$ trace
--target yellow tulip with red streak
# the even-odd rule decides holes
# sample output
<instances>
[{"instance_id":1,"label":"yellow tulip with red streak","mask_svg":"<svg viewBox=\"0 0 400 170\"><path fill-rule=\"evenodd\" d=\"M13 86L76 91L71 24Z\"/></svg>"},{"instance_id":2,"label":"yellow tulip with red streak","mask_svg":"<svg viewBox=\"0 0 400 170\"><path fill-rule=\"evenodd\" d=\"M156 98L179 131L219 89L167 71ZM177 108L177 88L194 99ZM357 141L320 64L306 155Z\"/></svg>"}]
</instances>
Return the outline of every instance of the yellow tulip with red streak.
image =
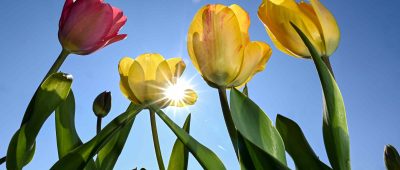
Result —
<instances>
[{"instance_id":1,"label":"yellow tulip with red streak","mask_svg":"<svg viewBox=\"0 0 400 170\"><path fill-rule=\"evenodd\" d=\"M200 73L206 82L211 86L217 88L229 88L241 86L248 82L258 72L264 70L266 63L270 57L272 52L269 46L263 42L255 41L250 42L248 31L250 24L250 19L248 14L239 6L235 4L230 6L226 6L219 4L211 4L203 7L196 13L190 26L188 33L187 47L191 60L195 67Z\"/></svg>"},{"instance_id":2,"label":"yellow tulip with red streak","mask_svg":"<svg viewBox=\"0 0 400 170\"><path fill-rule=\"evenodd\" d=\"M299 27L311 42L316 49L320 56L326 57L331 56L336 49L337 49L340 38L340 32L336 21L333 15L321 4L319 0L310 0L310 3L302 1L298 3L294 0L264 0L260 6L258 12L259 17L264 24L268 34L277 48L288 55L301 58L310 58L310 53L300 37L291 25L290 22Z\"/></svg>"}]
</instances>

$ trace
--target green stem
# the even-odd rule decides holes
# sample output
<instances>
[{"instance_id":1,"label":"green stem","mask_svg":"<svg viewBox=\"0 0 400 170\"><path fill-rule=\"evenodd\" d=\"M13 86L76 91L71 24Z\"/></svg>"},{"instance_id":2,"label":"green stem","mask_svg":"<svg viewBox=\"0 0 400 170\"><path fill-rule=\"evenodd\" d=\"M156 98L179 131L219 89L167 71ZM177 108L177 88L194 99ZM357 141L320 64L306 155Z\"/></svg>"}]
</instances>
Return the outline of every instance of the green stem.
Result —
<instances>
[{"instance_id":1,"label":"green stem","mask_svg":"<svg viewBox=\"0 0 400 170\"><path fill-rule=\"evenodd\" d=\"M61 66L64 62L67 57L70 53L67 50L63 49L56 60L53 64L52 66L42 81L43 82L48 77L52 74L58 71Z\"/></svg>"},{"instance_id":2,"label":"green stem","mask_svg":"<svg viewBox=\"0 0 400 170\"><path fill-rule=\"evenodd\" d=\"M1 158L0 161L0 165L3 164L6 160L6 156L5 156Z\"/></svg>"},{"instance_id":3,"label":"green stem","mask_svg":"<svg viewBox=\"0 0 400 170\"><path fill-rule=\"evenodd\" d=\"M322 58L322 60L328 68L331 73L333 77L335 77L333 71L330 61L329 57L328 56L324 56L320 58Z\"/></svg>"},{"instance_id":4,"label":"green stem","mask_svg":"<svg viewBox=\"0 0 400 170\"><path fill-rule=\"evenodd\" d=\"M99 133L101 130L102 118L99 116L97 116L97 124L96 128L97 126L96 131L97 133L95 134L99 134Z\"/></svg>"},{"instance_id":5,"label":"green stem","mask_svg":"<svg viewBox=\"0 0 400 170\"><path fill-rule=\"evenodd\" d=\"M52 66L47 73L39 85L28 106L27 111L31 109L30 108L35 100L36 93L40 87L43 82L52 74L58 71L61 66L64 62L67 57L67 56L71 53L64 49L63 49L56 60L53 64ZM30 112L26 112L24 115L23 119L21 123L21 126L27 122L30 118Z\"/></svg>"},{"instance_id":6,"label":"green stem","mask_svg":"<svg viewBox=\"0 0 400 170\"><path fill-rule=\"evenodd\" d=\"M237 143L237 134L236 130L231 113L231 111L230 111L225 88L218 88L219 95L221 107L222 109L225 122L230 138L236 154L238 158Z\"/></svg>"},{"instance_id":7,"label":"green stem","mask_svg":"<svg viewBox=\"0 0 400 170\"><path fill-rule=\"evenodd\" d=\"M160 170L165 170L165 167L163 161L160 147L159 142L156 122L155 117L155 112L149 109L150 115L151 127L153 140L156 156L158 165Z\"/></svg>"}]
</instances>

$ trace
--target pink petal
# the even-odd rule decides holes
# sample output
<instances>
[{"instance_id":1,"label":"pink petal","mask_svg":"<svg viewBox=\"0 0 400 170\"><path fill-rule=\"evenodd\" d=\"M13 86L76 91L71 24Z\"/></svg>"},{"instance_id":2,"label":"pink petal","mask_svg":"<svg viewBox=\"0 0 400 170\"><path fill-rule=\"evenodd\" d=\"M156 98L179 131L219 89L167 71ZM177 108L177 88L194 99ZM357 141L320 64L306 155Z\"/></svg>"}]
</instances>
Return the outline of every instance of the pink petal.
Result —
<instances>
[{"instance_id":1,"label":"pink petal","mask_svg":"<svg viewBox=\"0 0 400 170\"><path fill-rule=\"evenodd\" d=\"M127 34L119 34L121 35L117 35L110 39L109 40L106 44L105 46L107 46L118 41L120 41L126 38L127 36Z\"/></svg>"},{"instance_id":2,"label":"pink petal","mask_svg":"<svg viewBox=\"0 0 400 170\"><path fill-rule=\"evenodd\" d=\"M74 2L73 0L66 0L64 4L61 16L59 22L59 27L63 27L63 25L69 14L71 8Z\"/></svg>"}]
</instances>

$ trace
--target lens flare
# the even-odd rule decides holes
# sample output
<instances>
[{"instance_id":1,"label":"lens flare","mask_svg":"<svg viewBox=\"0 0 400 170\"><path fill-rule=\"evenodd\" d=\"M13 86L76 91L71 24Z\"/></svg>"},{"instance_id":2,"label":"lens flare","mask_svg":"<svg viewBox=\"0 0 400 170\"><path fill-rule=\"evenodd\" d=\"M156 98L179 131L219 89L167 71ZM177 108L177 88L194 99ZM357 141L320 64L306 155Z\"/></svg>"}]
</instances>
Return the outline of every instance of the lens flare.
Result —
<instances>
[{"instance_id":1,"label":"lens flare","mask_svg":"<svg viewBox=\"0 0 400 170\"><path fill-rule=\"evenodd\" d=\"M186 90L188 89L192 89L192 86L191 86L189 81L184 80L184 79L181 78L177 80L176 83L170 83L168 87L164 89L164 94L167 99L172 102L172 104L176 106L183 105L185 104L184 99L188 97L189 97Z\"/></svg>"}]
</instances>

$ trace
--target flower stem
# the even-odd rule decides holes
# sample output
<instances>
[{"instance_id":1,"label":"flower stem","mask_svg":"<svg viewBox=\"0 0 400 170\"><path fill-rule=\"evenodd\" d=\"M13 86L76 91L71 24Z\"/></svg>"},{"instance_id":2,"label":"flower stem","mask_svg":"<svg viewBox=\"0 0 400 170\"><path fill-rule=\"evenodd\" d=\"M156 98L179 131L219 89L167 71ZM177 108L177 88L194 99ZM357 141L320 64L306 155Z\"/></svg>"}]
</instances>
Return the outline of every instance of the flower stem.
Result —
<instances>
[{"instance_id":1,"label":"flower stem","mask_svg":"<svg viewBox=\"0 0 400 170\"><path fill-rule=\"evenodd\" d=\"M63 49L56 60L53 64L52 66L47 73L39 85L29 104L28 103L28 107L27 111L32 106L35 100L36 93L39 89L42 83L52 74L58 71L61 66L64 62L67 57L67 56L71 53L64 49ZM21 126L27 122L30 118L30 112L26 112L24 115L23 119L21 123Z\"/></svg>"},{"instance_id":2,"label":"flower stem","mask_svg":"<svg viewBox=\"0 0 400 170\"><path fill-rule=\"evenodd\" d=\"M156 122L155 117L155 112L149 109L150 115L151 127L153 140L156 156L158 165L160 170L165 170L165 167L163 161L160 147L159 142Z\"/></svg>"},{"instance_id":3,"label":"flower stem","mask_svg":"<svg viewBox=\"0 0 400 170\"><path fill-rule=\"evenodd\" d=\"M58 71L61 66L64 62L67 57L70 53L66 50L63 49L56 60L53 64L52 66L42 81L43 84L44 80L52 74Z\"/></svg>"},{"instance_id":4,"label":"flower stem","mask_svg":"<svg viewBox=\"0 0 400 170\"><path fill-rule=\"evenodd\" d=\"M228 102L225 88L218 88L219 95L221 107L222 109L225 122L230 138L236 154L236 156L238 156L237 145L237 134L236 130L232 117Z\"/></svg>"},{"instance_id":5,"label":"flower stem","mask_svg":"<svg viewBox=\"0 0 400 170\"><path fill-rule=\"evenodd\" d=\"M328 68L334 78L335 78L332 67L330 61L329 57L327 55L326 57L322 57L321 56L322 60Z\"/></svg>"},{"instance_id":6,"label":"flower stem","mask_svg":"<svg viewBox=\"0 0 400 170\"><path fill-rule=\"evenodd\" d=\"M99 116L97 116L97 126L96 131L97 133L95 134L99 134L99 133L101 130L102 118Z\"/></svg>"}]
</instances>

